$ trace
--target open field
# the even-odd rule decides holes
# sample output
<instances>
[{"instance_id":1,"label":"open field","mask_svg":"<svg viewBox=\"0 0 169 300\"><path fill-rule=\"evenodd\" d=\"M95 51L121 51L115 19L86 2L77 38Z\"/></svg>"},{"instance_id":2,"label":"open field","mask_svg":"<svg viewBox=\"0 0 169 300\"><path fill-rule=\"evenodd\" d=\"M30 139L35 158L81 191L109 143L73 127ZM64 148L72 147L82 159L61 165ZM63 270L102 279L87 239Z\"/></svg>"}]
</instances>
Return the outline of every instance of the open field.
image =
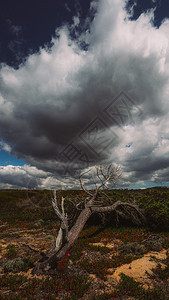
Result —
<instances>
[{"instance_id":1,"label":"open field","mask_svg":"<svg viewBox=\"0 0 169 300\"><path fill-rule=\"evenodd\" d=\"M168 230L169 220L169 190L164 188L131 191L113 190L108 192L113 202L120 200L135 200L145 210L148 220L147 228L136 227L125 220L114 220L112 214L107 214L105 218L93 216L86 225L79 238L72 248L58 264L58 271L52 271L42 276L32 276L31 271L36 262L42 257L42 253L48 250L58 232L59 224L50 205L50 191L7 191L0 191L0 299L85 299L169 299L169 234ZM83 191L63 191L58 195L69 196L72 200L78 197L84 197ZM66 209L73 211L70 202ZM42 205L45 209L38 208Z\"/></svg>"}]
</instances>

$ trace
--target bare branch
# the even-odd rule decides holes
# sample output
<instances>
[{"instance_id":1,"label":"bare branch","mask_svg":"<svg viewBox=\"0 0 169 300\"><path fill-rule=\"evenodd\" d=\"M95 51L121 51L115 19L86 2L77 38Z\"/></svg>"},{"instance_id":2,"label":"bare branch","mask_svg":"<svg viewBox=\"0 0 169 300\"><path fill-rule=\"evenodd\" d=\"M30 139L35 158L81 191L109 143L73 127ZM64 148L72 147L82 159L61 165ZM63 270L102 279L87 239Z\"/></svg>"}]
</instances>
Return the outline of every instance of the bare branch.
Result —
<instances>
[{"instance_id":1,"label":"bare branch","mask_svg":"<svg viewBox=\"0 0 169 300\"><path fill-rule=\"evenodd\" d=\"M55 246L55 251L58 251L60 247L62 240L63 235L62 228L60 228L56 239Z\"/></svg>"},{"instance_id":2,"label":"bare branch","mask_svg":"<svg viewBox=\"0 0 169 300\"><path fill-rule=\"evenodd\" d=\"M65 216L64 206L64 202L65 198L63 196L62 198L61 207L62 211L62 215Z\"/></svg>"},{"instance_id":3,"label":"bare branch","mask_svg":"<svg viewBox=\"0 0 169 300\"><path fill-rule=\"evenodd\" d=\"M82 173L79 177L79 179L81 187L88 195L92 196L94 195L87 190L86 189L83 184L81 178L82 176L88 173L89 173L90 170L85 171L87 172Z\"/></svg>"},{"instance_id":4,"label":"bare branch","mask_svg":"<svg viewBox=\"0 0 169 300\"><path fill-rule=\"evenodd\" d=\"M136 204L132 204L127 202L124 202L118 201L113 204L113 205L102 207L91 206L91 209L93 213L96 212L100 212L102 213L115 211L119 213L118 210L121 206L122 207L126 210L128 208L134 209L135 211L144 222L145 224L146 222L146 221L145 217ZM133 215L132 216L134 220L134 216L136 219L136 217L137 216ZM131 210L130 211L131 213ZM138 218L137 219L138 221Z\"/></svg>"},{"instance_id":5,"label":"bare branch","mask_svg":"<svg viewBox=\"0 0 169 300\"><path fill-rule=\"evenodd\" d=\"M99 166L101 167L99 168L101 175L104 177L105 181L107 177L105 175L103 170L103 166ZM107 175L108 177L108 174Z\"/></svg>"},{"instance_id":6,"label":"bare branch","mask_svg":"<svg viewBox=\"0 0 169 300\"><path fill-rule=\"evenodd\" d=\"M63 217L60 211L59 210L57 202L56 191L56 190L53 191L52 204L53 208L60 221L63 221Z\"/></svg>"},{"instance_id":7,"label":"bare branch","mask_svg":"<svg viewBox=\"0 0 169 300\"><path fill-rule=\"evenodd\" d=\"M86 200L90 199L88 197L82 200L78 203L76 204L76 208L77 210L81 210L83 209L78 207L83 204L84 204L84 207L86 207Z\"/></svg>"},{"instance_id":8,"label":"bare branch","mask_svg":"<svg viewBox=\"0 0 169 300\"><path fill-rule=\"evenodd\" d=\"M95 185L95 189L97 190L97 186L94 176L94 174L92 172L92 177L94 185Z\"/></svg>"},{"instance_id":9,"label":"bare branch","mask_svg":"<svg viewBox=\"0 0 169 300\"><path fill-rule=\"evenodd\" d=\"M96 168L97 172L97 176L101 182L103 185L104 183L101 177L100 176L99 172L99 168Z\"/></svg>"},{"instance_id":10,"label":"bare branch","mask_svg":"<svg viewBox=\"0 0 169 300\"><path fill-rule=\"evenodd\" d=\"M102 189L100 188L105 187L107 189L108 189L107 184L108 183L111 181L114 183L116 179L117 180L121 175L122 174L118 172L120 172L120 168L118 168L118 167L114 169L113 167L112 169L112 165L107 166L109 167L105 166L101 166L97 168L97 176L101 182L101 183L98 187L98 189ZM100 177L103 176L104 180Z\"/></svg>"}]
</instances>

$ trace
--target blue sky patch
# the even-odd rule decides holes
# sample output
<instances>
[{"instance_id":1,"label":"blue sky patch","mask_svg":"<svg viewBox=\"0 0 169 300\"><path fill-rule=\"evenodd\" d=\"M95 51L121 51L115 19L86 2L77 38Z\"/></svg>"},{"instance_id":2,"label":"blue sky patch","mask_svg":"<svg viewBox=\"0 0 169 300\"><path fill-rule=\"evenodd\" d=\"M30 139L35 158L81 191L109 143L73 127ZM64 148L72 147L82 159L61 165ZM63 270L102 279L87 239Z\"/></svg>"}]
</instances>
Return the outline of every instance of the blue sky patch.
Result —
<instances>
[{"instance_id":1,"label":"blue sky patch","mask_svg":"<svg viewBox=\"0 0 169 300\"><path fill-rule=\"evenodd\" d=\"M0 166L14 165L15 166L22 166L26 164L24 160L25 159L18 159L14 156L9 154L7 151L1 150L0 151Z\"/></svg>"}]
</instances>

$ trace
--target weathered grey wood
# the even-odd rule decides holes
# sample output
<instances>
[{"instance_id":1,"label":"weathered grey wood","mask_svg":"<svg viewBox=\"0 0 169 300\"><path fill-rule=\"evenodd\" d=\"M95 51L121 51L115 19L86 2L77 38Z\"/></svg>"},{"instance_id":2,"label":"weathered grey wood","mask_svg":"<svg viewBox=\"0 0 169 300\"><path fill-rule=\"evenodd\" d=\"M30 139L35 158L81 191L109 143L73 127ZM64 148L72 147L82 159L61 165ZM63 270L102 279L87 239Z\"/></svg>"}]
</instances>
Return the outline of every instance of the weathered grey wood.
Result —
<instances>
[{"instance_id":1,"label":"weathered grey wood","mask_svg":"<svg viewBox=\"0 0 169 300\"><path fill-rule=\"evenodd\" d=\"M112 169L111 166L105 167L107 168L100 167L96 169L96 175L100 182L98 185L93 178L95 186L95 190L88 192L84 186L80 175L80 183L82 188L88 195L83 203L85 203L85 206L79 215L75 223L69 231L68 224L68 217L64 210L64 199L62 196L61 209L59 209L56 195L56 191L54 191L52 202L53 208L56 214L60 221L60 227L56 241L52 245L49 251L45 255L37 264L34 268L32 272L34 274L40 274L53 268L57 268L57 263L75 243L89 218L94 213L104 213L108 212L113 211L122 216L128 213L128 209L132 210L131 211L130 218L136 222L136 223L141 224L141 222L145 223L146 221L143 213L135 203L129 203L118 201L111 205L107 206L99 205L97 200L98 192L102 194L105 198L108 197L105 193L101 191L101 187L106 187L106 185L109 181L113 181L117 180L120 176L118 173L120 169ZM119 210L123 207L123 211Z\"/></svg>"}]
</instances>

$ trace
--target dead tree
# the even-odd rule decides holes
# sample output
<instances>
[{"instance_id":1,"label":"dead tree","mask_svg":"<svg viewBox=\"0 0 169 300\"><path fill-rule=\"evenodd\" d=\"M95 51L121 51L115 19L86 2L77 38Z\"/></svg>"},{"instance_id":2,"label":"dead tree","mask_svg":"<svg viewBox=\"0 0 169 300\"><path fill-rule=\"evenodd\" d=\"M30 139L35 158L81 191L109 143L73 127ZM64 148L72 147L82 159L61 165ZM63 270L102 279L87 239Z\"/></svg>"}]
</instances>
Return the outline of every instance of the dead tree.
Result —
<instances>
[{"instance_id":1,"label":"dead tree","mask_svg":"<svg viewBox=\"0 0 169 300\"><path fill-rule=\"evenodd\" d=\"M145 218L143 214L139 208L136 203L130 203L126 202L118 201L111 205L105 206L103 200L109 197L104 191L110 183L115 183L121 176L121 172L119 168L112 168L111 165L107 167L96 167L95 172L90 178L95 187L94 189L90 190L86 189L82 178L90 172L88 171L80 175L79 179L82 190L86 192L86 197L76 204L77 210L81 210L79 215L73 226L69 230L68 217L67 213L65 213L64 202L65 199L62 197L61 207L59 208L57 196L55 190L52 198L52 205L55 212L57 216L60 221L60 228L56 240L52 245L50 249L44 256L36 265L31 273L38 275L51 269L57 268L57 264L60 259L66 254L66 251L70 249L78 238L81 231L88 220L93 213L104 213L113 211L117 214L124 216L130 212L130 217L138 224L145 222ZM84 208L80 209L81 204ZM100 202L99 199L103 199Z\"/></svg>"}]
</instances>

